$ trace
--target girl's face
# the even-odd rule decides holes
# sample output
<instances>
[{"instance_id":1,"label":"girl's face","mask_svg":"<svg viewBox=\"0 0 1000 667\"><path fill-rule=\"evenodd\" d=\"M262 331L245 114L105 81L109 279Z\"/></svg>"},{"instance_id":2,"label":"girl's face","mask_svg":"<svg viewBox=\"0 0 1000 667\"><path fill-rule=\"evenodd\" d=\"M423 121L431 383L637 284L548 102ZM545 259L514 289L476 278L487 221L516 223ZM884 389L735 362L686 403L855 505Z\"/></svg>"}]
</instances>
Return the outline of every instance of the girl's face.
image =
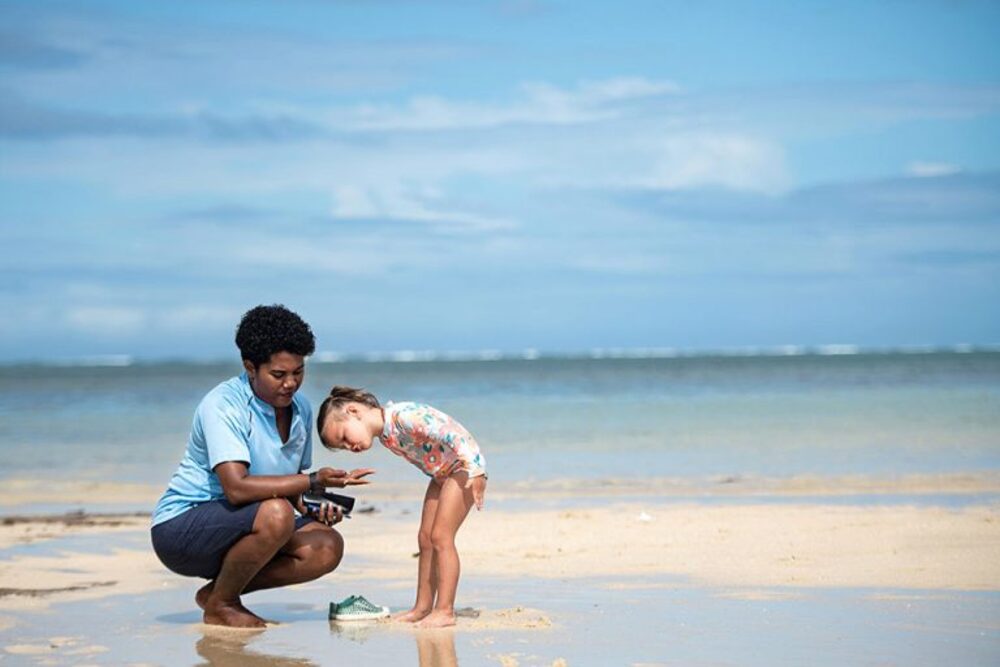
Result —
<instances>
[{"instance_id":1,"label":"girl's face","mask_svg":"<svg viewBox=\"0 0 1000 667\"><path fill-rule=\"evenodd\" d=\"M365 451L371 448L373 439L368 426L363 419L363 414L355 405L349 404L341 414L330 414L325 421L321 439L325 446L336 449L345 449L357 453Z\"/></svg>"},{"instance_id":2,"label":"girl's face","mask_svg":"<svg viewBox=\"0 0 1000 667\"><path fill-rule=\"evenodd\" d=\"M303 356L283 351L272 355L268 361L261 364L256 370L250 361L244 361L244 365L249 375L252 388L255 394L262 400L276 408L285 408L291 405L294 395L298 390L303 382L305 369Z\"/></svg>"}]
</instances>

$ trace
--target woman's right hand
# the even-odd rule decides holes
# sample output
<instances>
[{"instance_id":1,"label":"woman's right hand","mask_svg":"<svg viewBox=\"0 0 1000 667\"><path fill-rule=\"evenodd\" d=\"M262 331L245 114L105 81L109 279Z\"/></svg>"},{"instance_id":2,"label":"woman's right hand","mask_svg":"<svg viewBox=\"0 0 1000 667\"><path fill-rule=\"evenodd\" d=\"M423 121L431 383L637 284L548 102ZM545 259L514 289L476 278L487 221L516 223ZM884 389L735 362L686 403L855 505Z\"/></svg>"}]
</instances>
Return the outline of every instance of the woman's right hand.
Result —
<instances>
[{"instance_id":1,"label":"woman's right hand","mask_svg":"<svg viewBox=\"0 0 1000 667\"><path fill-rule=\"evenodd\" d=\"M344 515L342 508L334 503L327 502L323 504L312 513L315 518L321 522L329 526L334 525L342 520Z\"/></svg>"},{"instance_id":2,"label":"woman's right hand","mask_svg":"<svg viewBox=\"0 0 1000 667\"><path fill-rule=\"evenodd\" d=\"M305 504L301 495L294 498L289 498L302 516L310 516L327 525L331 526L343 520L344 516L342 508L337 504L330 502L324 502L318 507L311 508Z\"/></svg>"},{"instance_id":3,"label":"woman's right hand","mask_svg":"<svg viewBox=\"0 0 1000 667\"><path fill-rule=\"evenodd\" d=\"M321 486L340 488L347 486L362 485L370 483L365 477L375 472L375 470L370 468L355 469L350 472L338 469L323 467L317 471L317 481Z\"/></svg>"}]
</instances>

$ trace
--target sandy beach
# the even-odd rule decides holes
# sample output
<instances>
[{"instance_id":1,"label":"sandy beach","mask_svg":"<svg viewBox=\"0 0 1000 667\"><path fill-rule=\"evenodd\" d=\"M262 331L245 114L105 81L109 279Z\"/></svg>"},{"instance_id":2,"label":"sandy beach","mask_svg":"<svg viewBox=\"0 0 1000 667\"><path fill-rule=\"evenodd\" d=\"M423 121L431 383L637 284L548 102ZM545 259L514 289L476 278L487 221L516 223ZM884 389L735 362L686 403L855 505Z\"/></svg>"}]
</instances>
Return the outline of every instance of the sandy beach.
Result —
<instances>
[{"instance_id":1,"label":"sandy beach","mask_svg":"<svg viewBox=\"0 0 1000 667\"><path fill-rule=\"evenodd\" d=\"M1000 590L1000 504L966 504L950 508L920 502L922 495L961 497L1000 494L1000 475L978 474L907 477L896 480L866 478L717 480L714 484L665 480L584 482L579 480L491 488L486 510L470 515L458 538L465 576L577 578L614 575L624 577L677 576L696 584L742 587L795 586L882 587L961 590ZM149 548L122 548L109 555L68 553L13 557L0 562L0 608L14 608L126 592L183 581L164 572ZM348 543L348 556L338 578L403 578L411 574L417 521L412 500L421 492L418 485L398 484L359 490L360 510L340 527ZM145 539L149 516L141 512L100 514L78 512L56 515L9 514L0 520L0 549L76 536L104 535L113 543L116 536ZM156 498L157 488L88 482L67 497L99 496L101 502ZM30 502L35 492L28 488L18 497L16 483L7 485L4 505L12 509ZM860 494L866 501L873 496L914 502L886 504L823 502ZM46 581L46 587L23 588L23 581ZM351 566L357 558L364 562L364 569ZM72 570L61 567L71 558Z\"/></svg>"},{"instance_id":2,"label":"sandy beach","mask_svg":"<svg viewBox=\"0 0 1000 667\"><path fill-rule=\"evenodd\" d=\"M537 590L547 585L569 590L602 589L601 600L627 602L639 591L653 600L688 590L731 600L778 602L850 591L860 599L921 599L980 593L995 601L1000 584L1000 479L993 473L894 478L832 478L605 481L591 484L581 480L491 487L485 511L472 514L458 536L464 571L459 601L465 610L455 631L481 637L498 631L534 635L575 625L571 614ZM0 619L4 653L13 656L42 655L48 660L91 645L53 635L40 644L28 638L40 617L74 603L128 608L135 596L167 593L184 614L185 626L197 629L199 617L188 600L196 582L167 573L148 547L148 517L142 513L31 515L16 510L30 504L32 491L9 484L0 532ZM348 552L340 569L325 580L284 592L286 597L330 600L345 590L377 590L397 608L410 602L420 486L399 484L359 489L360 504L356 516L342 524ZM78 489L106 503L156 496L157 490L106 484ZM499 605L496 594L482 594L480 582L506 581L515 593ZM490 653L495 664L537 664L514 654ZM1000 623L995 615L985 626L993 641L1000 635ZM314 620L324 619L322 603L314 605ZM282 592L267 592L270 600L281 599ZM283 633L297 621L286 617Z\"/></svg>"}]
</instances>

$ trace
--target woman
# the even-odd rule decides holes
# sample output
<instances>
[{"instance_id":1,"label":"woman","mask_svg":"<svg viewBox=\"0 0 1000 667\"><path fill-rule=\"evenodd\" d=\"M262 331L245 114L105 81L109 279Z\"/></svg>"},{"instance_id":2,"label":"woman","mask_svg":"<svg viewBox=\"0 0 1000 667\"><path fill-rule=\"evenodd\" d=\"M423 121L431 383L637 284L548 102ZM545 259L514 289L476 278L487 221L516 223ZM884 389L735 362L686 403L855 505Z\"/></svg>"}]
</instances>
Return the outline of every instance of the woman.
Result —
<instances>
[{"instance_id":1,"label":"woman","mask_svg":"<svg viewBox=\"0 0 1000 667\"><path fill-rule=\"evenodd\" d=\"M246 372L213 388L198 405L184 457L154 511L151 532L153 547L164 566L181 575L203 577L210 581L195 594L205 623L238 627L263 627L265 622L243 606L239 597L244 593L314 580L336 568L343 554L343 538L331 527L343 518L334 504L324 504L313 517L306 516L300 495L310 490L364 484L371 469L344 471L325 467L308 474L302 472L311 466L312 442L312 411L306 399L295 396L303 381L305 357L313 353L316 344L310 327L296 314L280 305L254 307L243 316L235 337ZM295 517L293 506L304 516Z\"/></svg>"}]
</instances>

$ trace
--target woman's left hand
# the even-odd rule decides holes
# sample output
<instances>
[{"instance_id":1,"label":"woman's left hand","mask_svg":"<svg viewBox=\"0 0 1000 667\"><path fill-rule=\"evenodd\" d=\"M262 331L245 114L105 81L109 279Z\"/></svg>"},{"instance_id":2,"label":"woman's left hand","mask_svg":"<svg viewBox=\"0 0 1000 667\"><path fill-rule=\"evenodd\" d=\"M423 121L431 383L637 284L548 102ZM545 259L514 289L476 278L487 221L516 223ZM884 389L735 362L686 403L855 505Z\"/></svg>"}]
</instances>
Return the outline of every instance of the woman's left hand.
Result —
<instances>
[{"instance_id":1,"label":"woman's left hand","mask_svg":"<svg viewBox=\"0 0 1000 667\"><path fill-rule=\"evenodd\" d=\"M369 468L361 468L357 469L354 469L349 472L345 480L345 486L365 485L370 483L370 480L364 478L375 473L375 469Z\"/></svg>"},{"instance_id":2,"label":"woman's left hand","mask_svg":"<svg viewBox=\"0 0 1000 667\"><path fill-rule=\"evenodd\" d=\"M344 488L345 486L366 485L371 481L363 478L375 473L375 469L367 468L355 469L350 472L338 469L324 467L316 471L317 486L327 487Z\"/></svg>"}]
</instances>

